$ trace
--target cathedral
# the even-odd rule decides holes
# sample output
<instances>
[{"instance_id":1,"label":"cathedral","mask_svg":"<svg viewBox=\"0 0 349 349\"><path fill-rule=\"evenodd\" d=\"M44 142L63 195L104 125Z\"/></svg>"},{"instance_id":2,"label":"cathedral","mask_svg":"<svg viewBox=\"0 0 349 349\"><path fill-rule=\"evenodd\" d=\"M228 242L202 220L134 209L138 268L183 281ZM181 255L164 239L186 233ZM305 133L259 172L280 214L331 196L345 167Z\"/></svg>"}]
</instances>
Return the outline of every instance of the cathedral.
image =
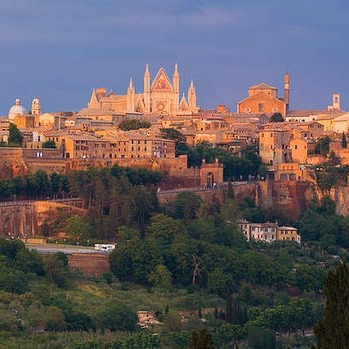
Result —
<instances>
[{"instance_id":1,"label":"cathedral","mask_svg":"<svg viewBox=\"0 0 349 349\"><path fill-rule=\"evenodd\" d=\"M180 81L177 63L175 66L172 81L171 81L163 68L160 68L152 82L148 63L145 68L143 93L136 93L135 88L131 78L127 91L125 95L118 95L111 91L107 93L106 88L97 88L93 90L88 106L91 112L94 110L100 110L118 113L132 113L136 112L144 114L168 115L170 116L198 114L199 108L196 103L196 91L192 80L188 90L187 98L184 93L180 100Z\"/></svg>"}]
</instances>

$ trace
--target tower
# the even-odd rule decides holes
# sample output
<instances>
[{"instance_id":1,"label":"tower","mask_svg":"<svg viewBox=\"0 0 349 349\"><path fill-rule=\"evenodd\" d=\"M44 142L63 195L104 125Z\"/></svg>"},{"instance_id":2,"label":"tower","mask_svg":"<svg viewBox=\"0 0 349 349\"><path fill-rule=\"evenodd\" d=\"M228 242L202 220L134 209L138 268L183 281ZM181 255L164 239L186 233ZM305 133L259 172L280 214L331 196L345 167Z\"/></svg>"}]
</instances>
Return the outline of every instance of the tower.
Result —
<instances>
[{"instance_id":1,"label":"tower","mask_svg":"<svg viewBox=\"0 0 349 349\"><path fill-rule=\"evenodd\" d=\"M193 80L191 80L191 83L188 90L188 104L190 109L195 109L196 107L196 91L193 82Z\"/></svg>"},{"instance_id":2,"label":"tower","mask_svg":"<svg viewBox=\"0 0 349 349\"><path fill-rule=\"evenodd\" d=\"M144 77L144 97L145 111L149 113L151 110L151 104L150 99L151 101L150 95L151 91L150 90L150 79L149 64L146 64L146 67Z\"/></svg>"},{"instance_id":3,"label":"tower","mask_svg":"<svg viewBox=\"0 0 349 349\"><path fill-rule=\"evenodd\" d=\"M290 96L290 78L288 73L286 73L284 77L284 101L286 105L286 110L290 109L289 108Z\"/></svg>"},{"instance_id":4,"label":"tower","mask_svg":"<svg viewBox=\"0 0 349 349\"><path fill-rule=\"evenodd\" d=\"M32 115L40 115L41 113L41 107L39 99L37 97L33 99L31 107L31 111Z\"/></svg>"},{"instance_id":5,"label":"tower","mask_svg":"<svg viewBox=\"0 0 349 349\"><path fill-rule=\"evenodd\" d=\"M130 112L134 112L135 110L135 90L133 85L132 78L130 78L129 86L127 90L127 111Z\"/></svg>"},{"instance_id":6,"label":"tower","mask_svg":"<svg viewBox=\"0 0 349 349\"><path fill-rule=\"evenodd\" d=\"M333 109L338 109L339 111L340 107L340 93L334 92L332 95L332 103Z\"/></svg>"},{"instance_id":7,"label":"tower","mask_svg":"<svg viewBox=\"0 0 349 349\"><path fill-rule=\"evenodd\" d=\"M178 112L179 106L179 79L178 66L179 65L175 64L173 78L173 86L175 94L175 96L173 102L173 112L176 113Z\"/></svg>"}]
</instances>

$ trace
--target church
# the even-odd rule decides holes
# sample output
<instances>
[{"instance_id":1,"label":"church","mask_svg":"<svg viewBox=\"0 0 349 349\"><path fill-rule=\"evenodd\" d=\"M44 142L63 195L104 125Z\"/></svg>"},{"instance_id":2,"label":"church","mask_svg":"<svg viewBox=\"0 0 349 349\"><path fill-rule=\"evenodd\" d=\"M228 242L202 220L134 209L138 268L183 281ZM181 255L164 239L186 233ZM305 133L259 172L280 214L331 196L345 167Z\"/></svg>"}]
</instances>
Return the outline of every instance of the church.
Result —
<instances>
[{"instance_id":1,"label":"church","mask_svg":"<svg viewBox=\"0 0 349 349\"><path fill-rule=\"evenodd\" d=\"M196 91L192 80L186 97L184 93L180 99L180 79L178 71L178 65L175 64L172 82L163 68L161 67L152 81L148 63L145 68L144 79L143 93L136 93L135 88L131 78L127 91L125 95L116 95L113 91L107 92L106 88L97 88L93 90L88 106L89 112L98 111L106 111L118 113L134 113L164 115L172 116L183 115L193 115L198 113L199 109L196 100Z\"/></svg>"},{"instance_id":2,"label":"church","mask_svg":"<svg viewBox=\"0 0 349 349\"><path fill-rule=\"evenodd\" d=\"M278 96L278 91L276 87L263 83L253 86L248 89L248 97L241 101L237 105L237 113L251 113L260 114L264 113L268 114L279 113L284 117L285 117L289 109L290 97L290 78L287 72L284 77L284 94L283 98Z\"/></svg>"}]
</instances>

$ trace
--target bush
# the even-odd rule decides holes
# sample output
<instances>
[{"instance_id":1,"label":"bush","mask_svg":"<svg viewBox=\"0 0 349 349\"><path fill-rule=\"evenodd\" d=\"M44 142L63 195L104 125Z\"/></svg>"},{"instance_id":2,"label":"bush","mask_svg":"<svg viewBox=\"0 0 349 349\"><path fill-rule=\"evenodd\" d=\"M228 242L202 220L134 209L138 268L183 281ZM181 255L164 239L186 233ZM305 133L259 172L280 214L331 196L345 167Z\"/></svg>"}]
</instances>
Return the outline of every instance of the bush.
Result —
<instances>
[{"instance_id":1,"label":"bush","mask_svg":"<svg viewBox=\"0 0 349 349\"><path fill-rule=\"evenodd\" d=\"M104 330L117 331L136 331L137 327L138 318L136 312L129 308L120 304L116 304L110 303L105 306L97 313L96 318L98 324L100 328Z\"/></svg>"}]
</instances>

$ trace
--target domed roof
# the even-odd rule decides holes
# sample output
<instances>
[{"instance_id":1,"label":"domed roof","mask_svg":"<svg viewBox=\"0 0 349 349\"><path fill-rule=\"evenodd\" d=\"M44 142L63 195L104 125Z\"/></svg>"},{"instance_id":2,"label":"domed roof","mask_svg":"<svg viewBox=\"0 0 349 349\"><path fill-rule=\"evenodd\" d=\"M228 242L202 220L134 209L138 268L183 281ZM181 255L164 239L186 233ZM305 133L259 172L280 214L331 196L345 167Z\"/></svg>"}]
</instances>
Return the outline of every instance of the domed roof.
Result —
<instances>
[{"instance_id":1,"label":"domed roof","mask_svg":"<svg viewBox=\"0 0 349 349\"><path fill-rule=\"evenodd\" d=\"M9 111L8 116L10 120L13 120L15 116L20 115L26 115L27 113L26 109L20 104L20 99L16 99L15 102L15 104L11 107Z\"/></svg>"}]
</instances>

